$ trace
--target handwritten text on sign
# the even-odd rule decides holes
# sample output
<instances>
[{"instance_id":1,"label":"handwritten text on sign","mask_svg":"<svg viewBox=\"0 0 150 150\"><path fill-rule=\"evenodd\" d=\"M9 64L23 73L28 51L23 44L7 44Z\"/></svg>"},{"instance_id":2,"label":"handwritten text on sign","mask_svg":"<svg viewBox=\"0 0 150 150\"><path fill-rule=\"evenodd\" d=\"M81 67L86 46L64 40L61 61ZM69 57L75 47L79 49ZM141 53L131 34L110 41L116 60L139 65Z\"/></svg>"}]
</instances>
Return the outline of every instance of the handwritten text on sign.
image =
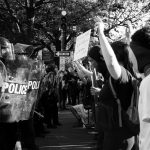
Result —
<instances>
[{"instance_id":1,"label":"handwritten text on sign","mask_svg":"<svg viewBox=\"0 0 150 150\"><path fill-rule=\"evenodd\" d=\"M86 56L87 56L89 44L90 41L91 29L89 30L84 33L80 35L76 38L75 50L74 55L74 61L77 60L78 60Z\"/></svg>"}]
</instances>

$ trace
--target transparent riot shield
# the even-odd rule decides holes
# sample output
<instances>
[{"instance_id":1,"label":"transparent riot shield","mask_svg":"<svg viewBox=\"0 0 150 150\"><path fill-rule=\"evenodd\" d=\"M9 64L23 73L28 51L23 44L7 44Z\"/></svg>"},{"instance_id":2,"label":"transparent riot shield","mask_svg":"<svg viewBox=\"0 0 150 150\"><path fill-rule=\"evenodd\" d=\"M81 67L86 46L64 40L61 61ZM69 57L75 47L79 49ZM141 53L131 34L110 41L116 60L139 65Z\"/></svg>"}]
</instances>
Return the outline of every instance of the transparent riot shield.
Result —
<instances>
[{"instance_id":1,"label":"transparent riot shield","mask_svg":"<svg viewBox=\"0 0 150 150\"><path fill-rule=\"evenodd\" d=\"M34 108L36 103L38 92L39 87L41 78L41 61L39 60L34 60L30 59L31 65L31 66L28 78L28 86L27 84L28 89L26 94L25 103L24 107L22 111L21 120L27 119L32 116L34 112Z\"/></svg>"},{"instance_id":2,"label":"transparent riot shield","mask_svg":"<svg viewBox=\"0 0 150 150\"><path fill-rule=\"evenodd\" d=\"M22 53L17 53L14 60L8 60L4 62L0 61L0 86L1 90L0 95L0 122L17 122L21 120L25 120L29 119L34 108L34 105L37 99L37 95L39 87L41 75L41 60L36 59L32 59Z\"/></svg>"}]
</instances>

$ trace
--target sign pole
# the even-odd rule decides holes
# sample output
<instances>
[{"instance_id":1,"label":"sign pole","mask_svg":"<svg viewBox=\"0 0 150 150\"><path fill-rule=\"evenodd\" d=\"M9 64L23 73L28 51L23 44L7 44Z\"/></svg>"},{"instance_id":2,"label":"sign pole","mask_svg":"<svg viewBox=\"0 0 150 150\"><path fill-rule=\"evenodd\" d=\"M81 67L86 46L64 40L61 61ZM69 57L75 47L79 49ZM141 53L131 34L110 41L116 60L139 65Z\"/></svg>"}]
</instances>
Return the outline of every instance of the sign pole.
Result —
<instances>
[{"instance_id":1,"label":"sign pole","mask_svg":"<svg viewBox=\"0 0 150 150\"><path fill-rule=\"evenodd\" d=\"M66 16L66 12L64 9L61 13L62 17L61 15L61 50L62 52L66 50L66 33L67 27ZM61 63L63 62L60 62L64 59L61 60L61 56L59 59L60 61L59 68L61 68ZM65 67L65 61L64 63L64 69Z\"/></svg>"},{"instance_id":2,"label":"sign pole","mask_svg":"<svg viewBox=\"0 0 150 150\"><path fill-rule=\"evenodd\" d=\"M61 31L61 51L65 51L66 50L65 46L66 40L66 32L63 28Z\"/></svg>"}]
</instances>

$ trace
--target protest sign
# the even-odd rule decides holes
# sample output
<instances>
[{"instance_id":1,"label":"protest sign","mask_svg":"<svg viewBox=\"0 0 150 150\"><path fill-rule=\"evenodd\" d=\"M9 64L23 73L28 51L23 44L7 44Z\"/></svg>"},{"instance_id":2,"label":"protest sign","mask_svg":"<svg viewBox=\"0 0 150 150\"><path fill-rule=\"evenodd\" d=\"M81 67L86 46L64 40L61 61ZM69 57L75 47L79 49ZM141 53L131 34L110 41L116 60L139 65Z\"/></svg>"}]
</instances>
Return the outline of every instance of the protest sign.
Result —
<instances>
[{"instance_id":1,"label":"protest sign","mask_svg":"<svg viewBox=\"0 0 150 150\"><path fill-rule=\"evenodd\" d=\"M91 29L89 30L84 33L80 35L76 38L75 50L74 55L74 61L78 60L86 56L87 56L89 46L91 31Z\"/></svg>"}]
</instances>

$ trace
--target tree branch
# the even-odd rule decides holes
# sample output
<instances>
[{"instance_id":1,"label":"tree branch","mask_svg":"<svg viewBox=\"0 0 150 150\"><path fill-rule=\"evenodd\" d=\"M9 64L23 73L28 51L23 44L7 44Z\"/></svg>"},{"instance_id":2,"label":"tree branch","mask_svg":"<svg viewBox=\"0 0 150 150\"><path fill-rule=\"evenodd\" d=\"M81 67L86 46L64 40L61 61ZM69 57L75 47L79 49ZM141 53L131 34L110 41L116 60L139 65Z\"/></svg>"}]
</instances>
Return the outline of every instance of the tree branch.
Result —
<instances>
[{"instance_id":1,"label":"tree branch","mask_svg":"<svg viewBox=\"0 0 150 150\"><path fill-rule=\"evenodd\" d=\"M41 0L35 3L35 7L36 9L39 8L44 4L52 3L57 2L59 1L57 0L52 0L54 1L48 0L50 1L45 2L45 0Z\"/></svg>"},{"instance_id":2,"label":"tree branch","mask_svg":"<svg viewBox=\"0 0 150 150\"><path fill-rule=\"evenodd\" d=\"M42 30L49 39L53 42L55 41L53 37L48 33L47 34L47 30L42 26L44 25L38 24L34 24L34 27L39 30Z\"/></svg>"},{"instance_id":3,"label":"tree branch","mask_svg":"<svg viewBox=\"0 0 150 150\"><path fill-rule=\"evenodd\" d=\"M78 19L77 17L75 21L79 23L80 21L81 23L83 19L82 18L94 10L98 7L102 7L103 3L98 3L100 4L95 5L89 10L86 12L82 14L81 14L79 18Z\"/></svg>"},{"instance_id":4,"label":"tree branch","mask_svg":"<svg viewBox=\"0 0 150 150\"><path fill-rule=\"evenodd\" d=\"M25 5L24 5L18 0L15 1L23 8L25 8Z\"/></svg>"}]
</instances>

